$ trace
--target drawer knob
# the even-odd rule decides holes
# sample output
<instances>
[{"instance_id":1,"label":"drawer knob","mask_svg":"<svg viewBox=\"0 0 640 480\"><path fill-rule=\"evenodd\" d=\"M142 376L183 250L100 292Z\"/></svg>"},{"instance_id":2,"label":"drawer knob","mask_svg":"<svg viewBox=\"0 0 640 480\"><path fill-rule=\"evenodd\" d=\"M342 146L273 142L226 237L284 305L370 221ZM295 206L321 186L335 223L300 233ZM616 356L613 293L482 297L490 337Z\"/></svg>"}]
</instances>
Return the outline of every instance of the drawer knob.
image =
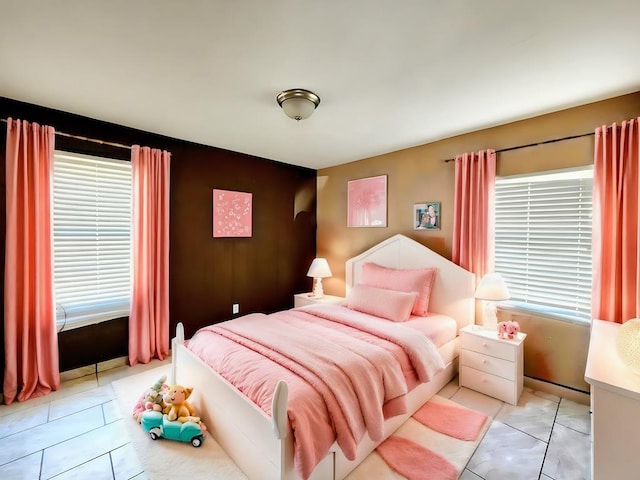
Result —
<instances>
[{"instance_id":1,"label":"drawer knob","mask_svg":"<svg viewBox=\"0 0 640 480\"><path fill-rule=\"evenodd\" d=\"M482 361L483 364L486 364L487 362L486 358L485 360L484 358Z\"/></svg>"},{"instance_id":2,"label":"drawer knob","mask_svg":"<svg viewBox=\"0 0 640 480\"><path fill-rule=\"evenodd\" d=\"M483 343L482 345L483 347L487 347L489 345L487 343Z\"/></svg>"}]
</instances>

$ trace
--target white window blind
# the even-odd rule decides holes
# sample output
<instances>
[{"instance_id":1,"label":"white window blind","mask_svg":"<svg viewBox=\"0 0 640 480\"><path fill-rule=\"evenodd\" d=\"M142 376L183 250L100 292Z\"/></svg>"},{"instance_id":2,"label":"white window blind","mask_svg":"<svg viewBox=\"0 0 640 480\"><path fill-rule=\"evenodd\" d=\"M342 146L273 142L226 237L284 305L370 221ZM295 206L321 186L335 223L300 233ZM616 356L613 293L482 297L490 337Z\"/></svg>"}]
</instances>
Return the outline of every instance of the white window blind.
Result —
<instances>
[{"instance_id":1,"label":"white window blind","mask_svg":"<svg viewBox=\"0 0 640 480\"><path fill-rule=\"evenodd\" d=\"M496 183L496 219L495 270L503 276L510 291L511 300L514 304L556 315L579 319L590 320L592 272L591 245L592 230L592 183L593 171L591 167L543 174L497 178Z\"/></svg>"},{"instance_id":2,"label":"white window blind","mask_svg":"<svg viewBox=\"0 0 640 480\"><path fill-rule=\"evenodd\" d=\"M54 284L58 329L73 328L129 315L131 281L130 267L131 257L131 205L132 171L131 162L56 151L54 157L53 214Z\"/></svg>"}]
</instances>

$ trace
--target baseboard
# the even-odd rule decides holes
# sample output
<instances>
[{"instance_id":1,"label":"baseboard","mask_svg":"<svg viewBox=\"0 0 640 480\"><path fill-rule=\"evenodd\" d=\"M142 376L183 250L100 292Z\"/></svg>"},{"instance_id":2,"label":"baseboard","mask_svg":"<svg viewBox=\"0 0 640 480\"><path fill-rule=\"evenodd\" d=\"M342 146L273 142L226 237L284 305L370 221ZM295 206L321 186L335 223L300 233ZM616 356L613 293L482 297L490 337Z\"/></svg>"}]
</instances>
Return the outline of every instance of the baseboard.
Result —
<instances>
[{"instance_id":1,"label":"baseboard","mask_svg":"<svg viewBox=\"0 0 640 480\"><path fill-rule=\"evenodd\" d=\"M124 356L101 362L97 363L97 372L101 372L115 368L117 368L128 365L128 357Z\"/></svg>"},{"instance_id":2,"label":"baseboard","mask_svg":"<svg viewBox=\"0 0 640 480\"><path fill-rule=\"evenodd\" d=\"M128 363L128 358L124 356L94 364L65 371L60 373L60 377L62 382L80 378L90 375L95 375L98 373L115 368L126 366Z\"/></svg>"},{"instance_id":3,"label":"baseboard","mask_svg":"<svg viewBox=\"0 0 640 480\"><path fill-rule=\"evenodd\" d=\"M585 405L590 405L590 395L585 392L579 391L566 387L541 380L524 376L524 386L539 391L545 392L554 395Z\"/></svg>"}]
</instances>

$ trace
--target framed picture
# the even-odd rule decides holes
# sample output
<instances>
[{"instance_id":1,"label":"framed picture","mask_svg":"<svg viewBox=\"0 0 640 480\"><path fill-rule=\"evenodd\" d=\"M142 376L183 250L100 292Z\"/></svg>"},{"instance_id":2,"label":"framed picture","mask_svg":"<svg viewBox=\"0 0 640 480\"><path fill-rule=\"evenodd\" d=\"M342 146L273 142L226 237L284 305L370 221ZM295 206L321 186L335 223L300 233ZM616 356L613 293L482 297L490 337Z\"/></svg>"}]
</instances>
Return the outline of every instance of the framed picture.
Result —
<instances>
[{"instance_id":1,"label":"framed picture","mask_svg":"<svg viewBox=\"0 0 640 480\"><path fill-rule=\"evenodd\" d=\"M348 182L347 201L347 218L348 227L387 227L387 176L383 175L350 181Z\"/></svg>"},{"instance_id":2,"label":"framed picture","mask_svg":"<svg viewBox=\"0 0 640 480\"><path fill-rule=\"evenodd\" d=\"M213 189L213 238L228 237L252 237L252 193Z\"/></svg>"},{"instance_id":3,"label":"framed picture","mask_svg":"<svg viewBox=\"0 0 640 480\"><path fill-rule=\"evenodd\" d=\"M440 230L440 202L428 202L426 203L414 204L413 209L413 222L414 230Z\"/></svg>"}]
</instances>

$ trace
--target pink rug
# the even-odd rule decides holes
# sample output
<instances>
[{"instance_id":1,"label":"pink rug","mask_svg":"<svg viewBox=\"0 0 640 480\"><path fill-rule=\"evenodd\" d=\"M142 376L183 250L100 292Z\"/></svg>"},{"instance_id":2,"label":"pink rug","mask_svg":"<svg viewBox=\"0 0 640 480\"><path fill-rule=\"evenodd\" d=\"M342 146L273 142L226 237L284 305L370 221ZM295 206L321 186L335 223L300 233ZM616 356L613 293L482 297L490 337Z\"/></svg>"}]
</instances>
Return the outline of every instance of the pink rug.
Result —
<instances>
[{"instance_id":1,"label":"pink rug","mask_svg":"<svg viewBox=\"0 0 640 480\"><path fill-rule=\"evenodd\" d=\"M392 435L377 448L377 452L385 461L390 468L404 476L409 480L454 480L458 478L458 469L443 457L420 445L410 440L397 436Z\"/></svg>"},{"instance_id":2,"label":"pink rug","mask_svg":"<svg viewBox=\"0 0 640 480\"><path fill-rule=\"evenodd\" d=\"M346 480L396 480L401 477L410 480L457 480L482 438L490 423L489 417L483 414L466 408L450 400L436 395L399 428L371 454L348 476Z\"/></svg>"},{"instance_id":3,"label":"pink rug","mask_svg":"<svg viewBox=\"0 0 640 480\"><path fill-rule=\"evenodd\" d=\"M430 401L422 406L412 417L424 425L434 430L444 434L458 439L471 441L476 439L483 427L487 419L487 416L479 412L458 406Z\"/></svg>"}]
</instances>

